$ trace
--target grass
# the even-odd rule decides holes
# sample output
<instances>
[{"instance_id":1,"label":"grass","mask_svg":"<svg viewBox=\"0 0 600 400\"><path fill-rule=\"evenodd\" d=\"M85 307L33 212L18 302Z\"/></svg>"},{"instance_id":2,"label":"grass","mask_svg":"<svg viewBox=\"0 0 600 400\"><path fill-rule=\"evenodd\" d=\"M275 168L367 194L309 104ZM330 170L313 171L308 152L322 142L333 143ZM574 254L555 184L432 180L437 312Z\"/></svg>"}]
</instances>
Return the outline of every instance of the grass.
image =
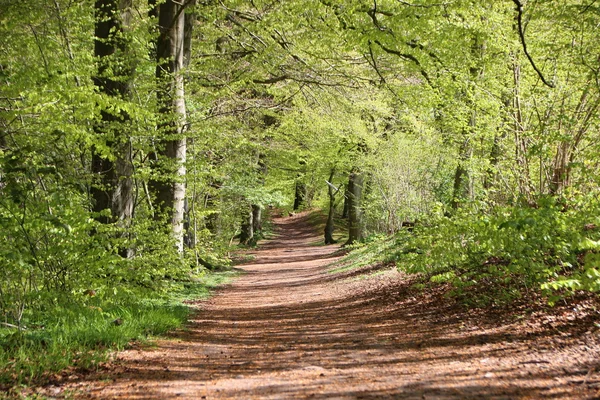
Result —
<instances>
[{"instance_id":1,"label":"grass","mask_svg":"<svg viewBox=\"0 0 600 400\"><path fill-rule=\"evenodd\" d=\"M114 351L125 348L133 342L143 342L182 326L187 320L192 308L184 301L203 299L207 298L213 289L231 280L237 273L230 270L206 275L196 281L173 284L167 295L140 297L131 296L127 298L99 300L92 299L85 304L77 304L73 303L49 310L38 317L39 321L33 328L20 331L9 328L0 328L0 392L21 385L40 384L52 379L54 375L73 370L88 370L96 368L101 362L107 361Z\"/></svg>"},{"instance_id":2,"label":"grass","mask_svg":"<svg viewBox=\"0 0 600 400\"><path fill-rule=\"evenodd\" d=\"M400 233L395 236L375 236L368 238L365 242L346 247L351 251L348 254L339 260L329 265L330 268L329 273L339 273L348 271L377 263L393 261L395 253L397 249L398 241L402 240L403 233Z\"/></svg>"}]
</instances>

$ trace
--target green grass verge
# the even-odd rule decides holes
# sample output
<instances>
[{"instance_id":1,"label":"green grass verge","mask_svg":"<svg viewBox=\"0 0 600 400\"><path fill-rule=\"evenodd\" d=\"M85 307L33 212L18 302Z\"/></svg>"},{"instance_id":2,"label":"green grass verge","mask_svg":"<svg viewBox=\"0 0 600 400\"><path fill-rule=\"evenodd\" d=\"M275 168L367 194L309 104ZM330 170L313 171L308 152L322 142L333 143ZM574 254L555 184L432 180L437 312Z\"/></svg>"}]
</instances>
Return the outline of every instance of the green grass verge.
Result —
<instances>
[{"instance_id":1,"label":"green grass verge","mask_svg":"<svg viewBox=\"0 0 600 400\"><path fill-rule=\"evenodd\" d=\"M329 265L330 268L329 273L340 273L370 265L389 262L393 260L399 243L405 241L407 233L401 232L394 236L388 236L380 235L369 237L364 242L349 246L350 252L339 260Z\"/></svg>"},{"instance_id":2,"label":"green grass verge","mask_svg":"<svg viewBox=\"0 0 600 400\"><path fill-rule=\"evenodd\" d=\"M196 281L172 284L166 295L158 296L149 294L143 298L131 296L127 298L100 300L92 299L86 304L71 304L53 307L38 318L38 322L27 329L19 331L13 328L4 327L0 328L0 392L21 385L39 384L51 378L53 374L70 369L88 370L96 367L99 363L107 360L112 352L127 347L129 343L144 341L182 326L187 320L192 308L183 301L208 298L212 290L234 278L239 273L230 271L205 274Z\"/></svg>"}]
</instances>

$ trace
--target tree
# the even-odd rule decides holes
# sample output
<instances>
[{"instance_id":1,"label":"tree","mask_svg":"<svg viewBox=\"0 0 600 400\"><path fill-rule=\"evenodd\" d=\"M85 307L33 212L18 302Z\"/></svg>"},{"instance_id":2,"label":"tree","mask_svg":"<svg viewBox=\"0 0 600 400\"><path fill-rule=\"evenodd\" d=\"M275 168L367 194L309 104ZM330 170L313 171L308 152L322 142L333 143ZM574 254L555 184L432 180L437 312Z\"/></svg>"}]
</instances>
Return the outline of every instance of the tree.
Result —
<instances>
[{"instance_id":1,"label":"tree","mask_svg":"<svg viewBox=\"0 0 600 400\"><path fill-rule=\"evenodd\" d=\"M329 204L328 211L328 215L326 223L324 230L324 236L325 244L334 244L337 242L333 237L333 233L335 226L334 224L335 220L336 195L338 194L341 188L337 188L332 184L335 174L335 168L332 168L331 172L327 181L328 189Z\"/></svg>"},{"instance_id":2,"label":"tree","mask_svg":"<svg viewBox=\"0 0 600 400\"><path fill-rule=\"evenodd\" d=\"M93 211L97 213L98 220L104 223L119 221L125 228L131 223L134 207L133 160L129 131L130 121L126 105L130 95L130 81L133 73L132 58L128 51L130 44L125 32L131 12L131 1L109 0L98 0L95 4L96 17L94 54L98 59L98 71L93 81L100 93L107 96L101 100L100 120L94 128L99 136L99 143L93 151L91 165L92 171L97 177L90 190L93 200ZM131 256L131 249L124 249L122 255ZM111 213L110 217L102 214L102 212L108 209Z\"/></svg>"},{"instance_id":3,"label":"tree","mask_svg":"<svg viewBox=\"0 0 600 400\"><path fill-rule=\"evenodd\" d=\"M158 29L159 33L156 43L156 54L157 58L156 75L159 87L157 94L161 117L158 131L160 135L157 152L152 156L158 169L158 175L152 183L158 206L159 216L168 215L179 252L183 252L184 220L186 188L185 184L187 140L186 135L186 112L183 71L184 67L184 54L189 53L185 48L185 11L186 5L172 0L167 0L158 5Z\"/></svg>"}]
</instances>

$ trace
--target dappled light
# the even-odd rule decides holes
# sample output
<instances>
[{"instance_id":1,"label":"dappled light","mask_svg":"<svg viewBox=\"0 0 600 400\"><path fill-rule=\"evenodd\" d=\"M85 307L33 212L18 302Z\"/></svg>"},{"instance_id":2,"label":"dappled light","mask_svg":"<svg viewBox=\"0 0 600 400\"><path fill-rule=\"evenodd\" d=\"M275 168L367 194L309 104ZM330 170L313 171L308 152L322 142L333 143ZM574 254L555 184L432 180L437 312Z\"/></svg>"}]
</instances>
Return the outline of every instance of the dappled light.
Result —
<instances>
[{"instance_id":1,"label":"dappled light","mask_svg":"<svg viewBox=\"0 0 600 400\"><path fill-rule=\"evenodd\" d=\"M464 308L435 291L416 293L410 277L387 267L379 275L357 280L355 271L337 274L328 273L338 246L310 246L315 234L302 216L276 220L276 237L253 251L255 261L241 266L245 274L233 283L223 288L210 300L196 303L197 311L186 327L150 348L136 347L119 354L116 361L90 377L70 382L68 387L85 397L146 399L177 398L334 398L346 399L367 398L555 398L584 398L598 392L599 376L596 370L599 353L594 346L597 337L581 332L562 342L552 339L560 325L535 330L524 321L503 321L500 314L493 316L472 315Z\"/></svg>"},{"instance_id":2,"label":"dappled light","mask_svg":"<svg viewBox=\"0 0 600 400\"><path fill-rule=\"evenodd\" d=\"M165 398L600 398L600 75L600 0L93 0L0 0L0 398L48 397Z\"/></svg>"}]
</instances>

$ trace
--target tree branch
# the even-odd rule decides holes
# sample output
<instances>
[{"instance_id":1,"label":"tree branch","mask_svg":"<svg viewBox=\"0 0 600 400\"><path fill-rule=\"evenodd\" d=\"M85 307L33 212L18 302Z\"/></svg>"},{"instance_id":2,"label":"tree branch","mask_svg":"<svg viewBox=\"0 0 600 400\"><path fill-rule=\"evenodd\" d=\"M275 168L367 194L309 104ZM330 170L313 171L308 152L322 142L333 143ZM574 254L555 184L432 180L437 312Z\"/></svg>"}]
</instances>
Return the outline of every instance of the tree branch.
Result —
<instances>
[{"instance_id":1,"label":"tree branch","mask_svg":"<svg viewBox=\"0 0 600 400\"><path fill-rule=\"evenodd\" d=\"M284 75L273 77L266 79L255 79L254 78L253 83L258 84L273 84L290 78L289 75L285 74Z\"/></svg>"},{"instance_id":2,"label":"tree branch","mask_svg":"<svg viewBox=\"0 0 600 400\"><path fill-rule=\"evenodd\" d=\"M441 6L446 6L449 4L447 3L439 3L427 5L415 4L400 0L397 2L403 5L412 7L429 8Z\"/></svg>"},{"instance_id":3,"label":"tree branch","mask_svg":"<svg viewBox=\"0 0 600 400\"><path fill-rule=\"evenodd\" d=\"M433 87L431 80L427 72L423 68L421 64L418 59L414 56L410 54L402 53L399 51L389 48L382 44L379 40L375 40L375 43L381 47L386 53L395 55L401 58L411 61L418 66L421 74L429 85Z\"/></svg>"},{"instance_id":4,"label":"tree branch","mask_svg":"<svg viewBox=\"0 0 600 400\"><path fill-rule=\"evenodd\" d=\"M372 42L373 41L369 40L369 54L372 62L372 66L375 70L380 79L383 84L387 83L385 78L381 73L377 65L372 46Z\"/></svg>"},{"instance_id":5,"label":"tree branch","mask_svg":"<svg viewBox=\"0 0 600 400\"><path fill-rule=\"evenodd\" d=\"M534 69L544 84L553 89L555 86L554 84L547 81L540 70L539 70L530 54L527 49L522 20L523 12L523 5L520 0L513 0L516 6L516 9L518 13L517 17L518 25L518 31L520 39L522 44L523 50L529 61L531 65Z\"/></svg>"}]
</instances>

